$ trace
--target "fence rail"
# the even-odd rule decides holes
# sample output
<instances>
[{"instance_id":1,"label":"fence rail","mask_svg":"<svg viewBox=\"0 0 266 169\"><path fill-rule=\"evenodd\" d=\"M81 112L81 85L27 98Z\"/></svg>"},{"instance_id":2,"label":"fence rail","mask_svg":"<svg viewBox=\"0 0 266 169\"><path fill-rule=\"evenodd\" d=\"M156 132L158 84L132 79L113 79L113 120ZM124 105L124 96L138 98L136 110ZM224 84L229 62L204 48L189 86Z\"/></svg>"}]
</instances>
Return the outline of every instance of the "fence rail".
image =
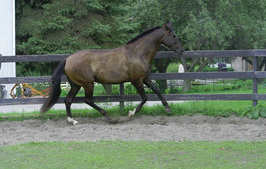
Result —
<instances>
[{"instance_id":1,"label":"fence rail","mask_svg":"<svg viewBox=\"0 0 266 169\"><path fill-rule=\"evenodd\" d=\"M261 49L259 50L237 50L215 51L189 51L183 53L182 58L203 57L252 57L253 59L253 71L245 72L208 72L174 73L153 73L150 75L151 79L156 80L184 79L202 79L225 78L236 78L253 79L253 87L252 94L169 94L164 96L168 101L189 100L252 100L255 107L258 100L266 100L266 94L258 94L258 79L266 78L266 72L257 71L258 66L257 57L266 57L266 49ZM1 64L7 62L43 62L60 61L70 56L66 54L61 55L27 55L5 56L0 56L0 70L1 68ZM93 98L97 102L120 102L122 105L124 101L141 101L140 96L136 95L124 95L124 87L122 83L120 86L120 94L115 96L97 96ZM51 76L42 76L38 77L6 77L0 78L0 84L28 83L41 83L50 82ZM20 98L18 99L0 99L0 105L25 104L40 104L44 102L44 98ZM170 58L179 58L174 52L158 52L155 57L155 59ZM148 101L159 101L159 99L156 95L148 95ZM82 97L78 97L75 99L75 103L83 102L84 98ZM57 103L64 103L64 98L60 98ZM66 76L62 76L62 82L67 82Z\"/></svg>"},{"instance_id":2,"label":"fence rail","mask_svg":"<svg viewBox=\"0 0 266 169\"><path fill-rule=\"evenodd\" d=\"M154 80L162 80L183 79L212 79L216 78L220 79L221 78L225 79L229 78L229 79L233 78L246 79L255 78L259 79L266 78L266 73L264 72L257 71L254 71L250 72L200 72L180 73L152 73L150 74L150 78ZM39 77L35 76L30 76L32 77L8 77L0 78L0 84L4 84L25 83L41 83L50 82L51 78L51 76L43 76ZM67 82L67 78L64 74L62 77L62 82Z\"/></svg>"}]
</instances>

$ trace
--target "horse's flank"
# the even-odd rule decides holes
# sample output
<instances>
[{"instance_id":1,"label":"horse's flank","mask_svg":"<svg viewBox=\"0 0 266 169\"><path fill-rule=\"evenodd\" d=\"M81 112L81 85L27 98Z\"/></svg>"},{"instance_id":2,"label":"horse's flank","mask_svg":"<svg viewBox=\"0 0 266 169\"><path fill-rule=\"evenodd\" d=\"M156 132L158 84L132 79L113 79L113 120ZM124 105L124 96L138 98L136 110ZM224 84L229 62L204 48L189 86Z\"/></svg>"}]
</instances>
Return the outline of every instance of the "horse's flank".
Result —
<instances>
[{"instance_id":1,"label":"horse's flank","mask_svg":"<svg viewBox=\"0 0 266 169\"><path fill-rule=\"evenodd\" d=\"M68 77L77 84L83 87L82 84L87 83L93 82L93 81L101 83L119 83L124 82L128 80L127 69L127 61L126 55L120 47L116 49L108 50L83 50L76 53L67 58L66 62L65 71ZM79 76L74 76L79 73Z\"/></svg>"}]
</instances>

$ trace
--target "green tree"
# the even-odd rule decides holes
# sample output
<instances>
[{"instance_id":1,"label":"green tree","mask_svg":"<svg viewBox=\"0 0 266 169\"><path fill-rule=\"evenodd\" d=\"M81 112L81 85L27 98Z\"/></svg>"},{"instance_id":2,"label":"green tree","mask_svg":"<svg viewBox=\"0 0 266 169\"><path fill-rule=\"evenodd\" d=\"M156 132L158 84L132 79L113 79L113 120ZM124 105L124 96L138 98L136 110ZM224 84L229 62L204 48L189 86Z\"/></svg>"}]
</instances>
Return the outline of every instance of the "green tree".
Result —
<instances>
[{"instance_id":1,"label":"green tree","mask_svg":"<svg viewBox=\"0 0 266 169\"><path fill-rule=\"evenodd\" d=\"M70 0L18 0L16 3L16 38L17 54L70 54L78 50L85 49L99 49L114 48L125 43L135 35L134 28L138 25L130 22L123 17L122 16L130 9L129 2L114 0L78 0L74 1ZM54 67L58 64L42 63L23 63L18 65L18 73L24 74L29 71L38 70L43 73L51 74L52 70L46 71L47 67Z\"/></svg>"},{"instance_id":2,"label":"green tree","mask_svg":"<svg viewBox=\"0 0 266 169\"><path fill-rule=\"evenodd\" d=\"M135 6L136 10L133 14L136 21L138 21L141 25L141 29L146 29L146 27L153 27L169 21L173 23L173 27L176 33L180 38L186 50L217 50L240 49L248 49L261 48L265 47L266 42L265 17L265 0L219 0L215 1L205 0L186 0L180 1L170 0L166 1L162 0L148 0L150 1L141 0L137 1ZM201 71L210 61L205 58L192 58L190 59L183 59L180 61L183 65L186 72L190 72ZM190 90L190 80L186 80L183 86L183 90Z\"/></svg>"}]
</instances>

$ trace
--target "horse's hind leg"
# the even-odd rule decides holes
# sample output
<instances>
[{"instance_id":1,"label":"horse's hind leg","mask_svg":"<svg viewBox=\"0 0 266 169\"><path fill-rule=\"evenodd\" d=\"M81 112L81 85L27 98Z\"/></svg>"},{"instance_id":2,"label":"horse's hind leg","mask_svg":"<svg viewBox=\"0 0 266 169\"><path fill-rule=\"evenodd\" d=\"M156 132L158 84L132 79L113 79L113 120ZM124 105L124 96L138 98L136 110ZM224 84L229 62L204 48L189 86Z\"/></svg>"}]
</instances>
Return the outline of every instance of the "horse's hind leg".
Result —
<instances>
[{"instance_id":1,"label":"horse's hind leg","mask_svg":"<svg viewBox=\"0 0 266 169\"><path fill-rule=\"evenodd\" d=\"M65 101L65 103L67 114L67 118L68 122L73 124L74 125L78 123L77 121L73 119L71 112L71 105L73 101L73 100L80 89L81 87L76 84L73 82L69 80L71 87L71 88L67 96L64 101Z\"/></svg>"},{"instance_id":2,"label":"horse's hind leg","mask_svg":"<svg viewBox=\"0 0 266 169\"><path fill-rule=\"evenodd\" d=\"M87 83L85 87L84 85L85 93L85 103L86 103L98 111L104 116L106 117L107 121L111 122L111 118L110 117L105 110L104 110L98 106L93 102L93 92L94 84L93 82L91 83Z\"/></svg>"},{"instance_id":3,"label":"horse's hind leg","mask_svg":"<svg viewBox=\"0 0 266 169\"><path fill-rule=\"evenodd\" d=\"M142 107L146 102L147 100L147 96L144 89L143 83L142 81L139 81L135 82L131 82L137 90L140 95L142 100L138 107L132 111L129 111L129 112L128 116L130 117L134 115L139 112Z\"/></svg>"},{"instance_id":4,"label":"horse's hind leg","mask_svg":"<svg viewBox=\"0 0 266 169\"><path fill-rule=\"evenodd\" d=\"M161 94L157 87L155 86L149 77L146 77L143 82L144 82L144 84L153 90L153 92L157 94L157 95L160 99L162 103L165 107L165 109L167 113L171 113L170 107L169 106L167 102Z\"/></svg>"}]
</instances>

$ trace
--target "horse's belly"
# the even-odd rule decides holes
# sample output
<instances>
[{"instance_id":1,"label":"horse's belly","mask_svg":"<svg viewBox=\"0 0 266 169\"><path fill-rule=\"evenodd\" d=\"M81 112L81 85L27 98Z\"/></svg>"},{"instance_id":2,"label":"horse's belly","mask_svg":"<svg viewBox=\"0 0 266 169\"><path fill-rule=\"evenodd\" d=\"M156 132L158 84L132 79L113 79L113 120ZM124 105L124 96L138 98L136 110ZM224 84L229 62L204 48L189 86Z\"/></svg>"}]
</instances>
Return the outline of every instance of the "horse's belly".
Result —
<instances>
[{"instance_id":1,"label":"horse's belly","mask_svg":"<svg viewBox=\"0 0 266 169\"><path fill-rule=\"evenodd\" d=\"M129 81L128 75L127 74L125 70L123 69L119 70L115 69L117 70L102 70L97 72L95 77L95 81L101 83L112 84L116 84L124 82Z\"/></svg>"}]
</instances>

